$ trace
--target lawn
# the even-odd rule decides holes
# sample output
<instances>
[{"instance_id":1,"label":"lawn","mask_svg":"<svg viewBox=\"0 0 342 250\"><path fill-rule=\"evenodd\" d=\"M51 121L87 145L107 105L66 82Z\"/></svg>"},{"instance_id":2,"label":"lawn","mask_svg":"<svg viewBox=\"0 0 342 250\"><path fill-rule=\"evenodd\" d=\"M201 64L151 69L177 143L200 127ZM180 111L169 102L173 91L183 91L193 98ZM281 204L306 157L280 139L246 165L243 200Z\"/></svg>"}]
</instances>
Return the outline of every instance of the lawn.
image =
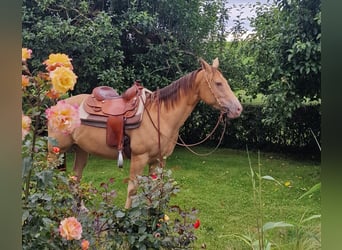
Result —
<instances>
[{"instance_id":1,"label":"lawn","mask_svg":"<svg viewBox=\"0 0 342 250\"><path fill-rule=\"evenodd\" d=\"M256 220L260 214L253 202L253 193L251 173L247 152L228 149L219 149L209 156L203 157L197 156L183 148L176 148L173 154L167 160L166 167L172 170L172 175L180 186L180 192L171 201L170 205L176 204L185 209L195 208L199 210L198 216L201 222L201 226L196 232L197 240L194 249L250 249L247 244L236 236L250 235L256 241ZM250 152L251 167L256 171L260 162L261 176L270 175L280 183L263 179L261 190L263 222L283 222L298 225L301 219L316 215L321 213L320 200L320 192L318 191L301 199L299 197L320 181L320 163L294 159L289 156L265 153ZM278 228L267 231L266 238L274 244L272 249L320 249L320 219L316 218L293 227ZM126 196L126 185L123 181L128 177L129 161L125 161L124 169L118 169L116 162L91 156L84 172L83 181L92 183L96 187L113 176L116 180L114 187L118 193L117 205L123 207ZM200 152L206 152L212 149L202 147L195 149ZM68 164L71 165L72 157L68 157Z\"/></svg>"}]
</instances>

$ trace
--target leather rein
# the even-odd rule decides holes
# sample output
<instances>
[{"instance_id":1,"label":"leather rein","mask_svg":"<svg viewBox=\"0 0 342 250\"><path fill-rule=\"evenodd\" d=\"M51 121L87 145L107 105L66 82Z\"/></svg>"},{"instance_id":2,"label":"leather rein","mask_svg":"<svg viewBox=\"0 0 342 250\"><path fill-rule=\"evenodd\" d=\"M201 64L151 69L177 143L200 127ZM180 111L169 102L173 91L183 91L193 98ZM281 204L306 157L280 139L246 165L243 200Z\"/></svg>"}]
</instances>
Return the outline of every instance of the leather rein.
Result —
<instances>
[{"instance_id":1,"label":"leather rein","mask_svg":"<svg viewBox=\"0 0 342 250\"><path fill-rule=\"evenodd\" d=\"M177 140L175 143L180 146L186 147L189 151L196 155L201 156L207 156L213 153L217 150L223 139L226 129L227 122L224 119L224 115L227 113L221 111L220 115L215 126L211 132L203 139L200 141L196 143L190 144L186 144L179 134L178 137L181 142L180 144ZM191 149L190 147L196 146L201 144L208 140L214 133L217 129L220 122L223 122L224 126L218 143L215 148L211 151L207 153L198 153ZM158 109L157 107L158 112L157 117L157 125L153 122L152 118L147 108L146 109L146 104L147 103L143 102L146 112L147 113L152 124L157 131L158 133L158 140L159 158L161 162L160 163L162 162L161 149L160 137L162 134L160 130L160 101L158 97L159 97L159 88L156 92L157 96L157 101ZM207 82L210 90L212 94L215 98L218 104L221 106L221 103L216 96L213 91L210 84L208 79L206 79Z\"/></svg>"}]
</instances>

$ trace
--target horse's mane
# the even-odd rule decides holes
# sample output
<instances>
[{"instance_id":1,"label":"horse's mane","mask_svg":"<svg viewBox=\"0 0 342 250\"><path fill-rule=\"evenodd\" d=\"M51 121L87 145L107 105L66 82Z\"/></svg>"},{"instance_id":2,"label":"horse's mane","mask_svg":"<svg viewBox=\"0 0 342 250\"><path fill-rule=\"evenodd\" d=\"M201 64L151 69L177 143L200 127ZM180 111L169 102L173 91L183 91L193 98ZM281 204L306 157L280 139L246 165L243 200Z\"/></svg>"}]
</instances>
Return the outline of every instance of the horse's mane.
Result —
<instances>
[{"instance_id":1,"label":"horse's mane","mask_svg":"<svg viewBox=\"0 0 342 250\"><path fill-rule=\"evenodd\" d=\"M168 109L174 106L174 104L178 101L180 97L180 93L182 92L186 95L192 88L195 81L195 78L197 74L200 69L195 71L194 71L187 74L163 88L153 92L152 96L152 100L155 100L160 102L160 104L164 104L167 110Z\"/></svg>"}]
</instances>

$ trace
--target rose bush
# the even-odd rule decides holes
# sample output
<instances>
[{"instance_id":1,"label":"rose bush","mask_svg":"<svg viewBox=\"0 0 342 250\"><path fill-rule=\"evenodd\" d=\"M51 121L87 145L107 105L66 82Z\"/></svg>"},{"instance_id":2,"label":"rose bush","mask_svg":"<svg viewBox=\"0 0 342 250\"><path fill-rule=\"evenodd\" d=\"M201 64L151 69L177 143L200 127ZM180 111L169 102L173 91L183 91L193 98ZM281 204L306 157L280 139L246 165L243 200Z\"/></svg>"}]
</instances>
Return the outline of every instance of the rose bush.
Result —
<instances>
[{"instance_id":1,"label":"rose bush","mask_svg":"<svg viewBox=\"0 0 342 250\"><path fill-rule=\"evenodd\" d=\"M159 249L192 248L195 238L194 229L198 228L196 224L196 209L188 212L182 210L177 206L169 206L171 196L179 191L177 184L171 177L171 172L158 167L152 176L139 176L139 193L134 197L132 208L127 210L115 206L113 202L116 196L116 191L109 188L114 181L113 177L106 183L102 183L98 189L87 183L78 183L74 175L66 171L59 171L56 167L64 160L56 139L46 137L46 125L59 132L69 134L80 125L77 106L71 105L63 100L73 88L76 83L77 76L72 72L73 68L70 58L64 54L51 54L45 62L47 72L36 72L32 75L28 61L34 54L32 50L24 48L22 52L22 89L23 93L22 112L22 208L22 243L23 249L124 249ZM49 153L47 146L48 141L52 146Z\"/></svg>"}]
</instances>

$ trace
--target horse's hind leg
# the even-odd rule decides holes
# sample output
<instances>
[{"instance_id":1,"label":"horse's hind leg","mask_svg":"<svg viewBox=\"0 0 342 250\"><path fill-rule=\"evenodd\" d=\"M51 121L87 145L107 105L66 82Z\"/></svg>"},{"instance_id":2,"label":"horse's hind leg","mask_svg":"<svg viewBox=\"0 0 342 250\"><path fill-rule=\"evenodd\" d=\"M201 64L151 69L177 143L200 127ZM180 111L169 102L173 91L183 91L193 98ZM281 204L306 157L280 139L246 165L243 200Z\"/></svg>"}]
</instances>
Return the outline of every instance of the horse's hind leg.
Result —
<instances>
[{"instance_id":1,"label":"horse's hind leg","mask_svg":"<svg viewBox=\"0 0 342 250\"><path fill-rule=\"evenodd\" d=\"M84 167L85 167L88 160L88 156L89 154L77 145L76 144L74 149L75 153L75 156L73 170L76 176L78 181L80 181L81 180Z\"/></svg>"}]
</instances>

